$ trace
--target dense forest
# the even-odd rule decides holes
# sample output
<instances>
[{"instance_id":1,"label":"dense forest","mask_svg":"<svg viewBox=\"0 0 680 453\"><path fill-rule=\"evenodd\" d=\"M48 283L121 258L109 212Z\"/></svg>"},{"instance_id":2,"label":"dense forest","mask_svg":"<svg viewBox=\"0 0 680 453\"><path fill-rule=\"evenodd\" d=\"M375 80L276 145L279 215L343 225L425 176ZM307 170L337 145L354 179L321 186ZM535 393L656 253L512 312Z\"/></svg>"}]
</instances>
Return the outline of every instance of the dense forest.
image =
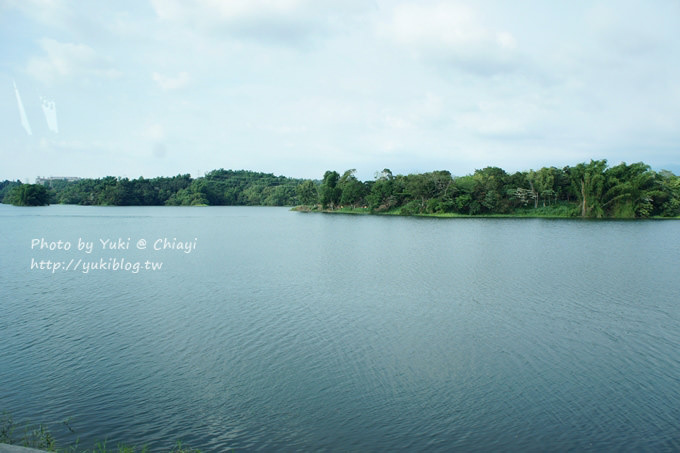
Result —
<instances>
[{"instance_id":1,"label":"dense forest","mask_svg":"<svg viewBox=\"0 0 680 453\"><path fill-rule=\"evenodd\" d=\"M325 173L322 180L296 179L243 170L215 170L193 180L189 175L133 180L111 177L73 181L51 180L45 186L50 203L93 205L233 205L298 206L300 210L382 213L405 215L499 215L610 218L680 217L680 177L668 171L655 172L645 163L621 164L609 167L606 160L592 160L588 162L562 168L550 167L509 174L499 167L487 167L465 176L454 176L446 170L418 174L394 175L388 168L376 174L373 180L363 182L357 179L353 169L340 174L330 170ZM24 194L35 192L19 182L3 181L0 185L0 198L4 203L31 204Z\"/></svg>"},{"instance_id":2,"label":"dense forest","mask_svg":"<svg viewBox=\"0 0 680 453\"><path fill-rule=\"evenodd\" d=\"M193 179L189 174L148 179L142 177L132 180L125 178L107 177L95 179L80 179L76 181L52 179L44 183L49 192L49 203L54 204L100 205L109 206L148 206L171 205L194 206L217 205L243 205L292 206L296 204L296 188L303 180L244 170L236 171L220 169L212 171L199 178ZM3 181L0 185L0 199L4 203L12 203L16 198L16 193L23 185L19 182Z\"/></svg>"},{"instance_id":3,"label":"dense forest","mask_svg":"<svg viewBox=\"0 0 680 453\"><path fill-rule=\"evenodd\" d=\"M14 183L5 181L0 184L0 194L6 193L0 199L5 203L12 204L18 206L41 206L48 205L50 201L50 195L46 187L42 185L32 184L22 184L19 182Z\"/></svg>"}]
</instances>

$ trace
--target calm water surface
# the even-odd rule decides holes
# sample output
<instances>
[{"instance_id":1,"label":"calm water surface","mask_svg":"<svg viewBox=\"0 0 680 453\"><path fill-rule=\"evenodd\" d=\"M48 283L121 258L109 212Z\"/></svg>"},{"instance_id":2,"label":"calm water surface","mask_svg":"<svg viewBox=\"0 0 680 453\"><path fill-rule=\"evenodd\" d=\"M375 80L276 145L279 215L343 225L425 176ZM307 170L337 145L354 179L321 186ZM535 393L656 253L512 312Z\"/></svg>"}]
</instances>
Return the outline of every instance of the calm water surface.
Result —
<instances>
[{"instance_id":1,"label":"calm water surface","mask_svg":"<svg viewBox=\"0 0 680 453\"><path fill-rule=\"evenodd\" d=\"M438 219L302 214L282 208L78 207L17 208L0 204L0 410L10 411L14 419L48 423L62 446L79 440L82 447L104 439L162 450L179 441L205 451L242 450L441 451L680 450L680 221L603 222L525 219ZM32 239L70 242L71 250L32 249ZM129 244L129 248L103 250L100 239ZM196 249L153 249L164 240ZM62 263L57 271L38 268L40 261ZM77 248L79 241L94 243L91 254ZM134 269L147 263L163 263L160 270ZM111 268L85 270L85 266L104 262ZM137 247L140 238L147 242L144 251ZM72 434L61 421L69 418Z\"/></svg>"}]
</instances>

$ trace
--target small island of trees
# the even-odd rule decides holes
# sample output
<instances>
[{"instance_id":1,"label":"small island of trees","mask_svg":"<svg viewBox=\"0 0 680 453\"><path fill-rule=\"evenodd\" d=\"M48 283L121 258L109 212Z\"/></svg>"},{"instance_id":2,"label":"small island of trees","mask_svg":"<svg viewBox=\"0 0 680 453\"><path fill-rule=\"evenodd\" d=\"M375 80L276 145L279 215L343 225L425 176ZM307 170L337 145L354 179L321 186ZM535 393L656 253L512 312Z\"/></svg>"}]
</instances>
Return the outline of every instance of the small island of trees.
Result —
<instances>
[{"instance_id":1,"label":"small island of trees","mask_svg":"<svg viewBox=\"0 0 680 453\"><path fill-rule=\"evenodd\" d=\"M16 205L31 206L53 203L109 206L158 205L199 206L294 206L303 211L342 212L404 215L471 216L492 216L496 215L547 217L620 218L680 217L680 177L667 170L656 172L644 163L622 164L610 167L605 159L561 168L554 167L511 173L497 167L487 167L465 176L454 176L447 170L434 171L420 174L394 175L388 168L376 173L373 180L360 182L353 169L341 173L331 170L326 171L321 180L297 179L244 170L214 170L198 178L191 178L189 174L149 179L106 178L50 181L44 185L5 181L0 183L0 201Z\"/></svg>"}]
</instances>

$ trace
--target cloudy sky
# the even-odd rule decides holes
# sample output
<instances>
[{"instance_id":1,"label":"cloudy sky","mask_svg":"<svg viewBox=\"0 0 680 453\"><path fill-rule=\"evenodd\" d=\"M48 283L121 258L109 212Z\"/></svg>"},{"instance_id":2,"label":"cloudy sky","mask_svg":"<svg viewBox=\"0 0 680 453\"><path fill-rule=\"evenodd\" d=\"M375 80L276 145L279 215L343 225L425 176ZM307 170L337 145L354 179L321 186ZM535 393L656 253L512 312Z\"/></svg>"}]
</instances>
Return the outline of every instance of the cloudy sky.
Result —
<instances>
[{"instance_id":1,"label":"cloudy sky","mask_svg":"<svg viewBox=\"0 0 680 453\"><path fill-rule=\"evenodd\" d=\"M305 178L321 178L324 171L356 168L360 179L369 179L384 167L403 174L443 169L462 176L489 165L512 171L574 164L591 159L606 159L611 163L644 161L656 169L666 168L680 174L680 1L556 1L247 0L167 0L95 2L68 0L0 0L0 179L33 179L37 176L169 176L188 172L194 176L217 168L248 169ZM23 123L13 82L19 91L31 135Z\"/></svg>"}]
</instances>

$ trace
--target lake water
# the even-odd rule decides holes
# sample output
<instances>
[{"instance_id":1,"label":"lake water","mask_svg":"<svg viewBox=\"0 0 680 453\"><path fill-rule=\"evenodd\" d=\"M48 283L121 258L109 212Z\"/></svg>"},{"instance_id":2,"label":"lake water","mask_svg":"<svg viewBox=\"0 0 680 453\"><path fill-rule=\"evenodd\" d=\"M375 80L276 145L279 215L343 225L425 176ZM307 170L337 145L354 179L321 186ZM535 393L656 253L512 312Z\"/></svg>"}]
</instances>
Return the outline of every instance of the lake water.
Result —
<instances>
[{"instance_id":1,"label":"lake water","mask_svg":"<svg viewBox=\"0 0 680 453\"><path fill-rule=\"evenodd\" d=\"M9 411L14 419L47 423L62 446L79 440L83 448L103 439L162 450L178 441L204 451L243 450L435 451L680 450L680 221L588 221L525 219L439 219L294 213L284 208L232 207L95 207L61 206L22 208L0 205L0 411ZM115 244L130 248L103 249L101 239Z\"/></svg>"}]
</instances>

